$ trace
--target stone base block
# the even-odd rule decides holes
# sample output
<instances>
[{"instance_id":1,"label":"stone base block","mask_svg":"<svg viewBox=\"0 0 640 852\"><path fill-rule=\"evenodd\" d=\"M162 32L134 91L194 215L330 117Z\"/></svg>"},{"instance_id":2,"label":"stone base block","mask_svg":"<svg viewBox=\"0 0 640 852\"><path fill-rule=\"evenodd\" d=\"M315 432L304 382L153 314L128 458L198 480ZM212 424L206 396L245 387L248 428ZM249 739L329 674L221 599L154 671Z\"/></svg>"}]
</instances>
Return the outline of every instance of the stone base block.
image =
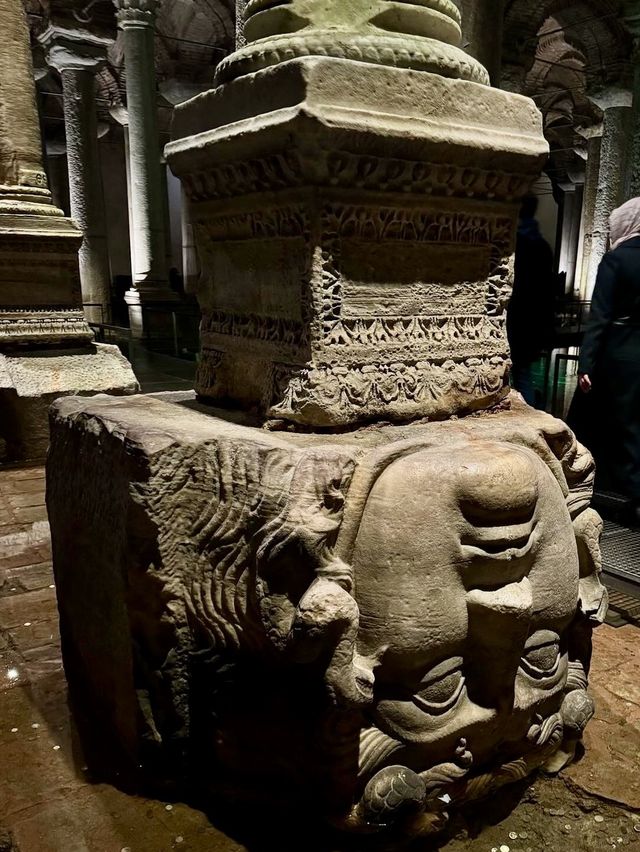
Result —
<instances>
[{"instance_id":1,"label":"stone base block","mask_svg":"<svg viewBox=\"0 0 640 852\"><path fill-rule=\"evenodd\" d=\"M320 817L353 832L398 831L417 835L438 831L451 808L486 795L548 763L555 769L569 761L594 708L586 691L592 627L604 617L606 593L600 582L599 518L590 508L593 462L564 424L513 399L511 410L442 423L376 427L339 435L272 433L240 423L240 415L203 413L192 399L181 405L147 397L58 400L51 410L52 440L47 472L47 493L65 665L72 697L93 736L126 764L157 780L191 784L208 796L312 807Z\"/></svg>"},{"instance_id":2,"label":"stone base block","mask_svg":"<svg viewBox=\"0 0 640 852\"><path fill-rule=\"evenodd\" d=\"M24 351L0 354L0 436L7 442L7 456L11 461L44 458L49 442L48 410L53 401L61 396L103 393L122 395L136 393L140 388L130 365L115 345L93 344L82 348L70 350L57 349Z\"/></svg>"}]
</instances>

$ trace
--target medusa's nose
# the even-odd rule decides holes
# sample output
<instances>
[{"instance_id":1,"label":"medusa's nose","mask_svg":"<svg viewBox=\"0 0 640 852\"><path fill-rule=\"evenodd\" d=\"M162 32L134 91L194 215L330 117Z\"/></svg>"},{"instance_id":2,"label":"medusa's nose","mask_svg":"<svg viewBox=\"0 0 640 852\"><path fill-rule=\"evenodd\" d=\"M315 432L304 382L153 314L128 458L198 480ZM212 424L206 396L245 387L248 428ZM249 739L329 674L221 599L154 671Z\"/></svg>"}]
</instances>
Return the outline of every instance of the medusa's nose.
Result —
<instances>
[{"instance_id":1,"label":"medusa's nose","mask_svg":"<svg viewBox=\"0 0 640 852\"><path fill-rule=\"evenodd\" d=\"M537 459L526 451L498 444L483 444L471 463L460 465L457 479L459 503L464 521L460 541L464 578L467 588L491 591L522 580L531 568L536 527L535 513L539 495Z\"/></svg>"}]
</instances>

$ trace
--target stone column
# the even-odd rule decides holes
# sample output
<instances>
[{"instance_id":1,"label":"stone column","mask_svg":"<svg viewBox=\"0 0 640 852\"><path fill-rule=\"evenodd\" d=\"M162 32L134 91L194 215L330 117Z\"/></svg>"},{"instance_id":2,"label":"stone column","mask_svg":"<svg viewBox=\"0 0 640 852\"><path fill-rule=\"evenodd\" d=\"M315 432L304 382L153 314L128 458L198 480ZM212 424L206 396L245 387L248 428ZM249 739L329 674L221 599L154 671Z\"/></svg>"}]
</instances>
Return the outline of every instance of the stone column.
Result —
<instances>
[{"instance_id":1,"label":"stone column","mask_svg":"<svg viewBox=\"0 0 640 852\"><path fill-rule=\"evenodd\" d=\"M624 24L634 37L632 57L634 71L633 86L633 111L631 135L632 139L629 168L627 170L624 198L626 200L640 196L640 13L636 0L623 0L622 11Z\"/></svg>"},{"instance_id":2,"label":"stone column","mask_svg":"<svg viewBox=\"0 0 640 852\"><path fill-rule=\"evenodd\" d=\"M624 91L603 93L596 101L604 113L597 187L594 208L586 286L585 299L591 299L600 263L607 250L609 237L609 219L612 212L624 200L625 176L629 158L631 119L631 93Z\"/></svg>"},{"instance_id":3,"label":"stone column","mask_svg":"<svg viewBox=\"0 0 640 852\"><path fill-rule=\"evenodd\" d=\"M580 131L587 140L587 153L583 202L583 239L581 260L578 271L579 291L581 300L588 300L588 275L589 271L593 236L595 208L597 199L602 137L602 123Z\"/></svg>"},{"instance_id":4,"label":"stone column","mask_svg":"<svg viewBox=\"0 0 640 852\"><path fill-rule=\"evenodd\" d=\"M563 194L562 215L560 235L559 272L566 274L565 294L574 292L581 225L583 202L583 183L569 182L561 186Z\"/></svg>"},{"instance_id":5,"label":"stone column","mask_svg":"<svg viewBox=\"0 0 640 852\"><path fill-rule=\"evenodd\" d=\"M68 164L66 154L66 145L65 150L52 152L47 149L47 158L50 189L54 203L66 214L70 216L70 200L68 170Z\"/></svg>"},{"instance_id":6,"label":"stone column","mask_svg":"<svg viewBox=\"0 0 640 852\"><path fill-rule=\"evenodd\" d=\"M116 106L109 110L111 117L119 123L123 130L123 141L127 186L127 207L129 227L130 251L132 281L135 267L135 237L132 225L133 219L133 191L131 177L131 159L129 139L129 122L127 109L121 106Z\"/></svg>"},{"instance_id":7,"label":"stone column","mask_svg":"<svg viewBox=\"0 0 640 852\"><path fill-rule=\"evenodd\" d=\"M43 167L29 33L23 5L19 0L0 0L0 434L6 442L10 459L42 458L48 446L48 410L53 400L65 394L88 394L101 391L119 393L136 390L137 384L129 365L114 347L97 345L83 315L77 254L83 237L79 229L52 202Z\"/></svg>"},{"instance_id":8,"label":"stone column","mask_svg":"<svg viewBox=\"0 0 640 852\"><path fill-rule=\"evenodd\" d=\"M138 338L144 334L143 307L146 302L155 303L175 300L175 295L168 289L168 271L166 267L165 230L161 157L157 117L157 103L154 38L156 14L161 0L115 0L118 22L124 33L124 48L126 75L127 107L129 119L129 165L132 189L131 204L131 226L135 248L132 260L133 288L127 295L132 331Z\"/></svg>"},{"instance_id":9,"label":"stone column","mask_svg":"<svg viewBox=\"0 0 640 852\"><path fill-rule=\"evenodd\" d=\"M198 258L191 213L191 203L183 187L182 198L182 267L185 292L195 294L199 271L199 267Z\"/></svg>"},{"instance_id":10,"label":"stone column","mask_svg":"<svg viewBox=\"0 0 640 852\"><path fill-rule=\"evenodd\" d=\"M235 8L236 14L235 18L236 22L236 40L235 38L236 49L246 46L246 39L244 35L244 12L246 4L246 0L235 0Z\"/></svg>"},{"instance_id":11,"label":"stone column","mask_svg":"<svg viewBox=\"0 0 640 852\"><path fill-rule=\"evenodd\" d=\"M83 240L80 252L80 271L83 301L88 319L94 322L109 322L111 309L110 283L111 279L106 222L106 216L98 141L95 74L107 62L107 49L112 40L83 31L77 31L51 26L39 39L47 50L47 60L62 76L71 215L83 232Z\"/></svg>"},{"instance_id":12,"label":"stone column","mask_svg":"<svg viewBox=\"0 0 640 852\"><path fill-rule=\"evenodd\" d=\"M505 0L462 0L462 46L469 54L480 61L488 70L492 85L498 87L500 82L502 59L502 43L504 27L504 14Z\"/></svg>"}]
</instances>

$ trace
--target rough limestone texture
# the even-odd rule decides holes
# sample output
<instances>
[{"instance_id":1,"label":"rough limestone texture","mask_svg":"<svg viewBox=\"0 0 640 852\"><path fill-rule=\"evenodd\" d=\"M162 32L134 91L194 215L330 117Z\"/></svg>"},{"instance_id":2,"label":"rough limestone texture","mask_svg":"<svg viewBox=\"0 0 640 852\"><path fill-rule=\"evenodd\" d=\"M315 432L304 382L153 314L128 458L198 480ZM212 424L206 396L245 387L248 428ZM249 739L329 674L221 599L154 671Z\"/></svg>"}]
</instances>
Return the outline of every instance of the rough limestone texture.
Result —
<instances>
[{"instance_id":1,"label":"rough limestone texture","mask_svg":"<svg viewBox=\"0 0 640 852\"><path fill-rule=\"evenodd\" d=\"M14 0L0 0L0 437L5 439L10 460L44 457L47 446L47 407L57 395L108 390L122 394L139 389L129 363L110 347L96 346L83 312L78 257L83 233L53 205L42 163L41 143L29 35L23 4Z\"/></svg>"},{"instance_id":2,"label":"rough limestone texture","mask_svg":"<svg viewBox=\"0 0 640 852\"><path fill-rule=\"evenodd\" d=\"M531 101L472 82L404 68L333 58L309 56L290 60L229 82L178 107L166 158L190 199L201 273L195 288L203 312L202 353L196 389L203 398L311 427L350 426L379 418L400 421L424 417L435 419L489 407L506 395L509 358L504 315L512 285L514 234L518 203L547 157L539 113Z\"/></svg>"},{"instance_id":3,"label":"rough limestone texture","mask_svg":"<svg viewBox=\"0 0 640 852\"><path fill-rule=\"evenodd\" d=\"M202 413L192 400L179 405L156 398L61 399L52 408L52 444L48 463L47 494L66 672L73 699L101 743L115 743L125 765L139 767L156 781L184 781L210 797L309 807L344 830L368 833L393 830L411 835L437 832L455 806L489 795L543 765L554 772L570 761L594 708L587 691L592 629L604 616L607 595L599 580L601 520L590 507L594 462L564 424L513 399L511 410L440 423L372 427L339 435L274 433L249 425L245 415Z\"/></svg>"},{"instance_id":4,"label":"rough limestone texture","mask_svg":"<svg viewBox=\"0 0 640 852\"><path fill-rule=\"evenodd\" d=\"M0 422L0 437L7 442L7 452L10 458L30 459L44 457L49 443L48 408L56 398L68 395L84 395L96 393L123 394L135 394L140 388L127 360L116 346L101 344L92 344L78 349L37 349L27 352L15 351L0 355L0 408L2 415Z\"/></svg>"}]
</instances>

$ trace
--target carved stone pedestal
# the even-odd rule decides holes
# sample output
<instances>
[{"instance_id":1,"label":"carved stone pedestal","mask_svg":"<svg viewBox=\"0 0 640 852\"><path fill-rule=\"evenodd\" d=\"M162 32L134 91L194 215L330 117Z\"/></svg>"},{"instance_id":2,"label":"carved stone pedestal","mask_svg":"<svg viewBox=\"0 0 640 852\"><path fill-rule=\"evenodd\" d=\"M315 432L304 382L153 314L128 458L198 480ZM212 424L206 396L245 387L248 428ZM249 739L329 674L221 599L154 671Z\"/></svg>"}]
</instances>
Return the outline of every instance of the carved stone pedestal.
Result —
<instances>
[{"instance_id":1,"label":"carved stone pedestal","mask_svg":"<svg viewBox=\"0 0 640 852\"><path fill-rule=\"evenodd\" d=\"M270 432L247 425L244 415L202 414L193 401L177 404L143 397L64 399L54 405L47 491L66 671L72 696L102 744L115 742L125 762L158 780L186 781L212 797L310 806L321 817L349 831L427 834L440 829L451 808L486 795L546 764L559 770L570 758L594 707L586 692L592 627L603 618L607 595L599 580L599 518L589 507L593 461L563 424L512 399L512 409L455 422L378 427L334 436ZM83 497L69 504L69 492Z\"/></svg>"},{"instance_id":2,"label":"carved stone pedestal","mask_svg":"<svg viewBox=\"0 0 640 852\"><path fill-rule=\"evenodd\" d=\"M189 196L202 273L196 289L203 312L201 361L196 390L205 398L309 426L343 426L376 419L439 418L488 407L506 395L508 365L505 313L511 287L514 228L519 201L547 157L539 115L532 101L462 79L450 79L426 72L333 58L304 57L240 78L178 107L166 158Z\"/></svg>"},{"instance_id":3,"label":"carved stone pedestal","mask_svg":"<svg viewBox=\"0 0 640 852\"><path fill-rule=\"evenodd\" d=\"M564 425L509 398L505 312L511 292L515 222L520 201L547 159L540 114L531 100L489 88L487 70L459 49L461 14L452 0L252 0L245 8L245 46L218 65L217 88L177 107L167 159L188 195L200 265L196 291L202 310L202 351L196 389L202 403L136 399L63 400L54 406L48 495L65 664L72 694L91 734L143 775L223 801L283 804L352 832L429 834L441 828L449 810L546 766L555 771L570 761L594 707L586 691L592 627L603 618L607 596L598 578L600 519L589 507L594 465ZM70 508L69 492L82 498Z\"/></svg>"}]
</instances>

